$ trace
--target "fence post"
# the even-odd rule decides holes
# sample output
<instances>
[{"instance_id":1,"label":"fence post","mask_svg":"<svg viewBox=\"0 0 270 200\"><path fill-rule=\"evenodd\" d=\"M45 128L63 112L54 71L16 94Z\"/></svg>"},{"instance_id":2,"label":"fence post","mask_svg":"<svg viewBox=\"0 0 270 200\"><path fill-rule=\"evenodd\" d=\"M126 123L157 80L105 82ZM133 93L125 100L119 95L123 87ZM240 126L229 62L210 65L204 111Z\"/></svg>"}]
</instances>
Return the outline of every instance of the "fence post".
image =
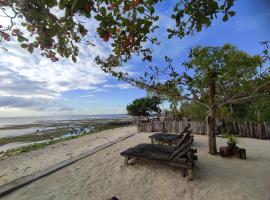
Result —
<instances>
[{"instance_id":1,"label":"fence post","mask_svg":"<svg viewBox=\"0 0 270 200\"><path fill-rule=\"evenodd\" d=\"M244 130L248 138L249 136L250 138L249 128L247 122L245 120L244 125Z\"/></svg>"},{"instance_id":2,"label":"fence post","mask_svg":"<svg viewBox=\"0 0 270 200\"><path fill-rule=\"evenodd\" d=\"M257 134L259 139L262 139L261 128L261 124L257 124Z\"/></svg>"},{"instance_id":3,"label":"fence post","mask_svg":"<svg viewBox=\"0 0 270 200\"><path fill-rule=\"evenodd\" d=\"M243 136L243 134L241 128L241 123L239 121L237 124L238 126L239 134L242 138Z\"/></svg>"},{"instance_id":4,"label":"fence post","mask_svg":"<svg viewBox=\"0 0 270 200\"><path fill-rule=\"evenodd\" d=\"M253 124L251 122L247 122L247 126L249 135L249 138L254 138L253 134L254 130L251 128L250 130L250 124Z\"/></svg>"},{"instance_id":5,"label":"fence post","mask_svg":"<svg viewBox=\"0 0 270 200\"><path fill-rule=\"evenodd\" d=\"M268 127L266 122L264 122L265 130L266 139L270 139L270 128Z\"/></svg>"},{"instance_id":6,"label":"fence post","mask_svg":"<svg viewBox=\"0 0 270 200\"><path fill-rule=\"evenodd\" d=\"M266 128L263 123L262 125L261 123L261 131L262 139L266 139L267 138L266 135Z\"/></svg>"}]
</instances>

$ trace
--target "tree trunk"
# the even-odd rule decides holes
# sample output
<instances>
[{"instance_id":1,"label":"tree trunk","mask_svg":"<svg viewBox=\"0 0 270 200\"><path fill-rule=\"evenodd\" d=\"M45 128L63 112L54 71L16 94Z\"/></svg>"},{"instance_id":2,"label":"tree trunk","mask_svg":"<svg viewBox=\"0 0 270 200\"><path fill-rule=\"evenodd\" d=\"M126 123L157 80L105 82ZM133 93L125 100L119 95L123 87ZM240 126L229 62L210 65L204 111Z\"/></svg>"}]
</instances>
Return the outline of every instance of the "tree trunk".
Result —
<instances>
[{"instance_id":1,"label":"tree trunk","mask_svg":"<svg viewBox=\"0 0 270 200\"><path fill-rule=\"evenodd\" d=\"M261 114L259 108L256 113L257 113L257 122L260 123L261 123Z\"/></svg>"},{"instance_id":2,"label":"tree trunk","mask_svg":"<svg viewBox=\"0 0 270 200\"><path fill-rule=\"evenodd\" d=\"M233 110L232 104L229 104L230 108L230 115L232 116L234 111Z\"/></svg>"},{"instance_id":3,"label":"tree trunk","mask_svg":"<svg viewBox=\"0 0 270 200\"><path fill-rule=\"evenodd\" d=\"M209 153L213 155L214 155L217 153L216 140L215 132L216 122L216 116L215 97L215 82L216 81L212 80L209 85L208 90L208 104L209 112L207 120L207 131L209 139L208 138L209 148Z\"/></svg>"}]
</instances>

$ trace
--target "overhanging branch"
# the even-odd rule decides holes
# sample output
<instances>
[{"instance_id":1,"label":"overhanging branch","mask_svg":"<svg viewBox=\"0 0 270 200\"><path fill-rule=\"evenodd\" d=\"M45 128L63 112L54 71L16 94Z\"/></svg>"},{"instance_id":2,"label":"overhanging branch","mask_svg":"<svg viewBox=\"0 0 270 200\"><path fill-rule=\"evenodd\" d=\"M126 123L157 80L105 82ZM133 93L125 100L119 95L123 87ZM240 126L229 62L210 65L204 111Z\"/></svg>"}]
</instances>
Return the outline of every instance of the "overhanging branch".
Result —
<instances>
[{"instance_id":1,"label":"overhanging branch","mask_svg":"<svg viewBox=\"0 0 270 200\"><path fill-rule=\"evenodd\" d=\"M270 80L268 81L256 88L255 89L250 95L243 96L241 97L235 98L235 96L234 96L231 98L227 100L226 101L219 104L218 105L218 106L222 106L227 104L231 104L233 103L249 101L254 98L261 96L265 96L265 94L263 93L258 93L261 89L266 88L267 88L267 85L270 89ZM266 96L270 96L270 95L266 95Z\"/></svg>"},{"instance_id":2,"label":"overhanging branch","mask_svg":"<svg viewBox=\"0 0 270 200\"><path fill-rule=\"evenodd\" d=\"M207 108L208 108L208 105L204 103L198 99L192 98L182 95L176 95L169 91L158 87L153 85L148 84L130 77L126 76L122 76L124 77L120 77L120 79L136 87L144 88L145 89L159 93L166 95L166 96L174 98L176 100L181 101L185 100L189 101L193 101L198 103Z\"/></svg>"}]
</instances>

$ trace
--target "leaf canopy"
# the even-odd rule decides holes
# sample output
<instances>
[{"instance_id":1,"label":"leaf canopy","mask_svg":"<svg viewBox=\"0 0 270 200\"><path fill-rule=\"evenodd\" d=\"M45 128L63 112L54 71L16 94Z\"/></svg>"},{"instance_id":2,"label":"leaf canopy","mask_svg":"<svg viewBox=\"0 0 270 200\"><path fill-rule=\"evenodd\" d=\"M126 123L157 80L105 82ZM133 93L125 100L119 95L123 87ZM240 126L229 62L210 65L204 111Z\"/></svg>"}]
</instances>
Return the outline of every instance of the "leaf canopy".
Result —
<instances>
[{"instance_id":1,"label":"leaf canopy","mask_svg":"<svg viewBox=\"0 0 270 200\"><path fill-rule=\"evenodd\" d=\"M136 99L130 104L126 106L129 115L134 116L143 116L147 117L155 113L160 113L161 111L159 107L159 106L161 103L162 102L161 99L155 96L151 97L148 97Z\"/></svg>"},{"instance_id":2,"label":"leaf canopy","mask_svg":"<svg viewBox=\"0 0 270 200\"><path fill-rule=\"evenodd\" d=\"M60 0L29 0L25 1L15 0L2 0L0 3L0 10L2 14L10 19L10 24L5 27L0 24L0 40L4 40L9 41L11 37L15 37L19 43L22 43L21 47L26 49L31 53L36 49L41 50L41 55L46 56L53 61L58 61L59 57L71 57L74 63L77 61L76 57L80 54L78 45L86 40L88 45L95 45L93 41L88 41L89 36L93 36L97 32L99 37L106 42L110 42L112 49L109 59L97 57L99 64L106 62L102 67L107 73L113 67L120 63L125 62L131 58L134 53L141 55L144 61L152 61L152 53L151 49L145 47L145 43L159 44L158 39L151 37L151 33L157 28L156 23L159 17L155 7L166 0ZM181 38L187 35L200 31L205 27L209 27L214 19L218 17L218 14L227 18L235 14L231 9L235 0L177 0L175 4L174 10L171 11L172 18L175 22L175 29L168 29L168 37L176 36ZM84 22L97 23L98 25L94 32L88 28ZM21 18L21 24L18 24L17 18ZM115 60L119 62L110 62ZM104 62L100 62L101 58Z\"/></svg>"}]
</instances>

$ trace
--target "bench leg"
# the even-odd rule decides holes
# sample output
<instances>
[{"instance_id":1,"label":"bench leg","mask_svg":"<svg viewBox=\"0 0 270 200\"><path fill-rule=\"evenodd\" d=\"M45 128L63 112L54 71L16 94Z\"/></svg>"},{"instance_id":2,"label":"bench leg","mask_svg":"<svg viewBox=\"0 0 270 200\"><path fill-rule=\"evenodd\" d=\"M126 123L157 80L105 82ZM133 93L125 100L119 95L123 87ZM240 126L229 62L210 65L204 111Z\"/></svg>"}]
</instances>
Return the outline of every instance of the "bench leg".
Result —
<instances>
[{"instance_id":1,"label":"bench leg","mask_svg":"<svg viewBox=\"0 0 270 200\"><path fill-rule=\"evenodd\" d=\"M128 165L128 160L130 159L126 156L124 161L124 165Z\"/></svg>"},{"instance_id":2,"label":"bench leg","mask_svg":"<svg viewBox=\"0 0 270 200\"><path fill-rule=\"evenodd\" d=\"M192 169L188 169L188 175L187 180L189 181L193 181L193 178Z\"/></svg>"},{"instance_id":3,"label":"bench leg","mask_svg":"<svg viewBox=\"0 0 270 200\"><path fill-rule=\"evenodd\" d=\"M187 170L185 169L184 168L182 173L183 177L186 177L187 175Z\"/></svg>"}]
</instances>

